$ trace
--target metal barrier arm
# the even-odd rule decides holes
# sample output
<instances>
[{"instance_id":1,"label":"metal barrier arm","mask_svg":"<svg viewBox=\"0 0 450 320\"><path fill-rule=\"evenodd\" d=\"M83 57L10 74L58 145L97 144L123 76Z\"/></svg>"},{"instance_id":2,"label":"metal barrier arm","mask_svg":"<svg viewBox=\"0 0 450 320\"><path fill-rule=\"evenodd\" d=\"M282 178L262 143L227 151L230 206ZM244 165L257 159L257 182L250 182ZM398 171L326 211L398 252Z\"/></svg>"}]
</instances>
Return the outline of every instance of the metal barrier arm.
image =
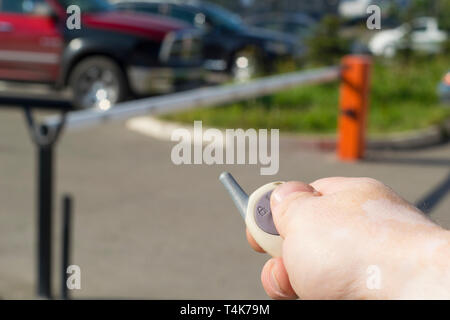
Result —
<instances>
[{"instance_id":1,"label":"metal barrier arm","mask_svg":"<svg viewBox=\"0 0 450 320\"><path fill-rule=\"evenodd\" d=\"M330 82L340 78L341 67L335 66L312 70L296 72L285 74L272 76L242 84L235 84L216 87L203 88L161 96L131 101L118 104L114 107L106 111L86 110L68 113L66 121L66 129L90 126L113 120L123 120L131 117L144 115L149 113L156 114L160 114L184 110L196 107L211 107L217 105L274 93L283 89L287 89L301 85ZM50 128L57 127L62 118L56 116L52 116L45 119L45 124Z\"/></svg>"}]
</instances>

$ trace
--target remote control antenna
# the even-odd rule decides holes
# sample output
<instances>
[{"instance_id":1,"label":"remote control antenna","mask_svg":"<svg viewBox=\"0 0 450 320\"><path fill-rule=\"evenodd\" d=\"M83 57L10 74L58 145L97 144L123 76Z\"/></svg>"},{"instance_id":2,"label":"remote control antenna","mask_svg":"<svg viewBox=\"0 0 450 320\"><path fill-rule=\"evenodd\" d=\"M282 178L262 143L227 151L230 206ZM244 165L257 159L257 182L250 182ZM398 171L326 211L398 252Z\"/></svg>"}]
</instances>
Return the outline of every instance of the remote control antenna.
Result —
<instances>
[{"instance_id":1,"label":"remote control antenna","mask_svg":"<svg viewBox=\"0 0 450 320\"><path fill-rule=\"evenodd\" d=\"M245 192L230 173L224 172L220 175L219 179L222 183L230 195L241 215L245 220L247 209L249 196Z\"/></svg>"}]
</instances>

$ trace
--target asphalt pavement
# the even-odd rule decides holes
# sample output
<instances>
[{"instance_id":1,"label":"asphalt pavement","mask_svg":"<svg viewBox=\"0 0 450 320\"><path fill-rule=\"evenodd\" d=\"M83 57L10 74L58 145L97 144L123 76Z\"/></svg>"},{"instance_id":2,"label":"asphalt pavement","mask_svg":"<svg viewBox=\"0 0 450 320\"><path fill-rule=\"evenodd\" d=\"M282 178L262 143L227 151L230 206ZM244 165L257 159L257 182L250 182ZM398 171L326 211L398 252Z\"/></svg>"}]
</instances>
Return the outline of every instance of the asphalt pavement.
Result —
<instances>
[{"instance_id":1,"label":"asphalt pavement","mask_svg":"<svg viewBox=\"0 0 450 320\"><path fill-rule=\"evenodd\" d=\"M60 197L68 191L75 199L72 263L81 266L82 288L72 293L75 298L226 299L264 299L266 296L260 283L260 271L268 256L253 252L246 243L243 222L218 180L219 174L225 170L232 172L246 190L251 191L263 184L275 180L300 180L308 182L327 176L369 176L383 181L413 203L426 201L432 219L446 227L450 227L450 198L449 194L450 144L423 150L396 152L371 152L365 161L354 163L342 163L336 160L334 153L305 149L296 138L282 135L280 143L280 170L278 175L270 177L259 175L259 166L240 165L228 166L186 165L176 166L169 159L174 142L159 141L127 129L124 123L113 123L82 130L64 132L57 146L55 157L56 167L56 186L54 238L54 292L58 294L60 270ZM12 108L0 108L0 298L34 298L36 232L35 193L35 148L30 139L21 110Z\"/></svg>"}]
</instances>

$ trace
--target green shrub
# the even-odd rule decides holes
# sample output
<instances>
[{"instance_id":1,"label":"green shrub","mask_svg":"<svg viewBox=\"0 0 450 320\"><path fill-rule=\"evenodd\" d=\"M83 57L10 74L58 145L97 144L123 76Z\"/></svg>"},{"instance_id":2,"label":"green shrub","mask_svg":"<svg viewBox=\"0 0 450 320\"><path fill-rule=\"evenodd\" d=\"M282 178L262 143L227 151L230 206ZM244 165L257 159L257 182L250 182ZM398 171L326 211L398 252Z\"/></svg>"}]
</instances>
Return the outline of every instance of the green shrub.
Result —
<instances>
[{"instance_id":1,"label":"green shrub","mask_svg":"<svg viewBox=\"0 0 450 320\"><path fill-rule=\"evenodd\" d=\"M441 105L437 96L436 88L443 74L450 64L450 56L443 55L430 59L414 57L407 65L399 58L386 62L381 59L374 62L370 100L370 109L368 127L370 133L380 133L397 132L422 128L441 122L450 117L450 109ZM283 132L324 133L336 133L338 111L339 83L306 86L284 91L265 97L247 100L213 108L201 108L163 117L172 120L191 123L195 120L203 120L205 126L228 128L278 128Z\"/></svg>"}]
</instances>

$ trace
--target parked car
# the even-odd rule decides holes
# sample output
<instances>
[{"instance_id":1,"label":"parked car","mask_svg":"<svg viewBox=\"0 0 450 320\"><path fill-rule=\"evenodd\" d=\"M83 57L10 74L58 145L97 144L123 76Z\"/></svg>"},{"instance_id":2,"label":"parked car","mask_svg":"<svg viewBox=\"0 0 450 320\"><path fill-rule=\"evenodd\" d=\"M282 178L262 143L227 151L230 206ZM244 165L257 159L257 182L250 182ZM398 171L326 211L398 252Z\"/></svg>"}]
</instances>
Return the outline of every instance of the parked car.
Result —
<instances>
[{"instance_id":1,"label":"parked car","mask_svg":"<svg viewBox=\"0 0 450 320\"><path fill-rule=\"evenodd\" d=\"M295 38L285 34L262 29L253 28L244 24L240 17L216 5L195 0L182 2L174 0L154 0L152 1L125 1L117 3L116 7L121 10L142 12L165 15L185 21L198 28L205 31L204 42L204 48L205 66L207 70L212 71L224 72L239 80L245 80L263 71L270 71L276 59L293 56L301 51Z\"/></svg>"},{"instance_id":2,"label":"parked car","mask_svg":"<svg viewBox=\"0 0 450 320\"><path fill-rule=\"evenodd\" d=\"M398 50L409 47L414 50L429 53L436 53L440 51L447 38L446 32L439 29L437 19L430 17L423 17L415 19L411 24L404 24L394 29L381 31L374 36L369 42L369 48L374 55L389 57L395 56Z\"/></svg>"},{"instance_id":3,"label":"parked car","mask_svg":"<svg viewBox=\"0 0 450 320\"><path fill-rule=\"evenodd\" d=\"M308 15L301 13L262 13L264 14L259 14L247 16L245 19L246 24L250 25L255 27L262 28L285 33L296 37L302 40L309 36L312 32L313 28L317 23L317 21Z\"/></svg>"},{"instance_id":4,"label":"parked car","mask_svg":"<svg viewBox=\"0 0 450 320\"><path fill-rule=\"evenodd\" d=\"M441 82L438 87L438 93L441 100L444 103L450 104L450 69L444 76Z\"/></svg>"},{"instance_id":5,"label":"parked car","mask_svg":"<svg viewBox=\"0 0 450 320\"><path fill-rule=\"evenodd\" d=\"M185 79L201 75L201 37L197 30L187 29L187 25L170 18L117 11L105 0L1 0L0 5L0 79L31 82L49 83L60 89L70 87L73 93L73 104L79 108L97 107L105 110L130 94L145 94L170 90ZM82 11L80 29L69 30L66 23L68 17L66 10L69 5L78 5Z\"/></svg>"},{"instance_id":6,"label":"parked car","mask_svg":"<svg viewBox=\"0 0 450 320\"><path fill-rule=\"evenodd\" d=\"M372 5L376 5L381 8L381 12L387 12L389 7L393 4L393 0L340 0L338 10L339 14L342 18L354 20L355 19L360 19L368 17L367 8Z\"/></svg>"}]
</instances>

